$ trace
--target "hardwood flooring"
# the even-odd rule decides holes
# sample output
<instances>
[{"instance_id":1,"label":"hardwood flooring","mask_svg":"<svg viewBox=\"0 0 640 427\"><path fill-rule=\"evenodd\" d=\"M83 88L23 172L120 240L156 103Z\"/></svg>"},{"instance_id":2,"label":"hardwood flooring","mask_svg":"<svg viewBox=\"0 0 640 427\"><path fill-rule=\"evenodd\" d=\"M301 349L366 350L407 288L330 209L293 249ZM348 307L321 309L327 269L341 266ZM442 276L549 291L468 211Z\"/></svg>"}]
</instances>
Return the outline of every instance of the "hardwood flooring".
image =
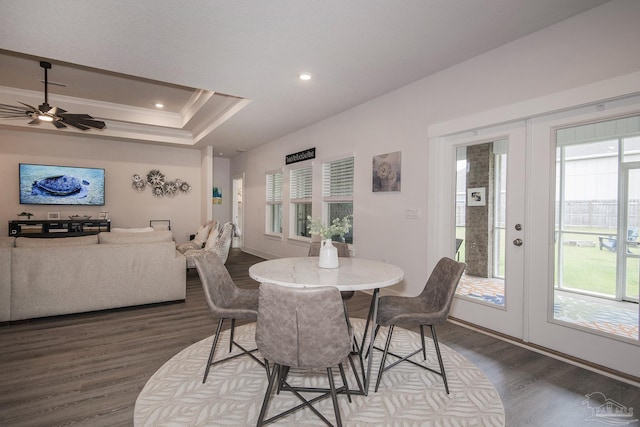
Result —
<instances>
[{"instance_id":1,"label":"hardwood flooring","mask_svg":"<svg viewBox=\"0 0 640 427\"><path fill-rule=\"evenodd\" d=\"M187 298L185 302L64 316L0 325L0 426L132 426L135 400L149 377L169 359L184 348L214 333L215 323L207 308L197 273L193 269L187 273ZM505 407L507 426L572 426L595 425L585 419L592 414L584 403L586 393L599 392L627 407L640 408L640 388L635 387L531 351L449 322L437 329L440 342L464 355L482 370L492 382L500 394ZM233 249L226 264L234 280L240 287L257 287L256 283L248 277L248 267L261 259ZM351 316L366 317L370 296L358 294L348 303Z\"/></svg>"}]
</instances>

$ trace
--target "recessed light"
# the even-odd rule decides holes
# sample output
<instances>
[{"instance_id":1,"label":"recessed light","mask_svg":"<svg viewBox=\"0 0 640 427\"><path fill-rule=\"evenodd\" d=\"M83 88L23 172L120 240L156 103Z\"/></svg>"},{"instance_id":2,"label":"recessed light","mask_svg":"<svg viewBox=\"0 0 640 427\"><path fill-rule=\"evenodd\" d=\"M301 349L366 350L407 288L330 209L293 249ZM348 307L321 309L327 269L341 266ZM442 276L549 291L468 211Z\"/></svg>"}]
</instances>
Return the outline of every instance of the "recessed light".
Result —
<instances>
[{"instance_id":1,"label":"recessed light","mask_svg":"<svg viewBox=\"0 0 640 427\"><path fill-rule=\"evenodd\" d=\"M311 74L304 72L306 73L300 73L299 76L300 79L306 81L311 79Z\"/></svg>"},{"instance_id":2,"label":"recessed light","mask_svg":"<svg viewBox=\"0 0 640 427\"><path fill-rule=\"evenodd\" d=\"M164 106L164 104L160 103L156 103L155 106L157 108L163 108Z\"/></svg>"}]
</instances>

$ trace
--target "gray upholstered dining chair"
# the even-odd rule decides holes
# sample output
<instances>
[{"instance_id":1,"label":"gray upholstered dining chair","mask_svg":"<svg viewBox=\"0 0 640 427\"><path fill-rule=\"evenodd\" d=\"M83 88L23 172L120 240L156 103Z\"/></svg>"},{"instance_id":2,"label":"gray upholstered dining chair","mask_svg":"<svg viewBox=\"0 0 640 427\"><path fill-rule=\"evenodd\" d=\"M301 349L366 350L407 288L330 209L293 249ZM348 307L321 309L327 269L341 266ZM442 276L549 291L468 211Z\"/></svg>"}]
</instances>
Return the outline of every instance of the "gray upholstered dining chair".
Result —
<instances>
[{"instance_id":1,"label":"gray upholstered dining chair","mask_svg":"<svg viewBox=\"0 0 640 427\"><path fill-rule=\"evenodd\" d=\"M333 246L337 248L338 257L350 257L350 254L348 244L343 242L336 242L332 242ZM323 242L313 241L310 244L309 249L308 256L311 257L315 256L316 257L320 255L321 243Z\"/></svg>"},{"instance_id":2,"label":"gray upholstered dining chair","mask_svg":"<svg viewBox=\"0 0 640 427\"><path fill-rule=\"evenodd\" d=\"M355 367L350 357L352 332L346 323L342 300L336 287L292 288L273 284L261 283L259 290L259 303L256 333L256 343L263 357L274 365L269 374L269 381L257 424L259 426L281 418L304 407L308 407L326 423L332 425L311 403L331 395L337 425L342 426L337 393L344 391L351 400L342 362L348 358L355 373ZM329 388L311 389L307 387L291 386L290 381L290 370L306 370L325 368L328 376ZM303 403L265 420L272 391L277 383L277 391L292 391ZM331 368L338 365L344 386L336 389ZM323 394L309 402L299 392L318 392ZM294 380L300 380L296 374Z\"/></svg>"},{"instance_id":3,"label":"gray upholstered dining chair","mask_svg":"<svg viewBox=\"0 0 640 427\"><path fill-rule=\"evenodd\" d=\"M449 394L449 390L444 366L436 334L435 326L444 324L448 317L457 286L464 271L466 265L444 256L439 261L432 272L422 292L417 297L384 296L380 297L377 318L377 324L374 336L374 340L381 325L389 328L376 383L375 391L377 391L384 372L403 361L407 361L422 368L442 376L447 394ZM414 327L419 326L423 347L406 356L400 356L389 352L393 331L396 325L403 327ZM424 325L430 326L433 340L439 364L440 371L407 359L421 351L425 362L426 358L424 331ZM391 355L399 359L385 367L387 355Z\"/></svg>"},{"instance_id":4,"label":"gray upholstered dining chair","mask_svg":"<svg viewBox=\"0 0 640 427\"><path fill-rule=\"evenodd\" d=\"M258 289L241 289L236 286L228 271L217 254L213 251L207 251L198 256L192 257L200 278L208 306L212 315L219 319L216 331L203 378L205 384L211 366L242 355L248 355L261 365L265 365L252 354L257 348L248 350L234 341L235 320L249 320L253 321L257 320L258 298ZM226 319L231 319L231 324L229 346L230 353L235 345L243 352L217 361L213 361L216 348L222 329L223 324Z\"/></svg>"}]
</instances>

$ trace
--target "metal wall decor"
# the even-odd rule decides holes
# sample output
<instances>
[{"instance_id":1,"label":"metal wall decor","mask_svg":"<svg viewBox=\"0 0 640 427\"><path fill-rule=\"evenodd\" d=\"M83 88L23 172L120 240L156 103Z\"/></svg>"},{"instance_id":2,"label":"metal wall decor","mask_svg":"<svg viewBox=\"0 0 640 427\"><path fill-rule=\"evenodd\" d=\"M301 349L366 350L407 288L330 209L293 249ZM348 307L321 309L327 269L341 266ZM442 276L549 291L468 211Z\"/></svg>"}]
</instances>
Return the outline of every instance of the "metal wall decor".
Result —
<instances>
[{"instance_id":1,"label":"metal wall decor","mask_svg":"<svg viewBox=\"0 0 640 427\"><path fill-rule=\"evenodd\" d=\"M178 179L167 181L164 174L160 170L154 169L147 173L146 178L139 174L134 174L132 178L132 187L139 192L143 191L148 184L151 188L152 193L155 197L174 196L179 192L184 193L190 192L191 185L184 181Z\"/></svg>"}]
</instances>

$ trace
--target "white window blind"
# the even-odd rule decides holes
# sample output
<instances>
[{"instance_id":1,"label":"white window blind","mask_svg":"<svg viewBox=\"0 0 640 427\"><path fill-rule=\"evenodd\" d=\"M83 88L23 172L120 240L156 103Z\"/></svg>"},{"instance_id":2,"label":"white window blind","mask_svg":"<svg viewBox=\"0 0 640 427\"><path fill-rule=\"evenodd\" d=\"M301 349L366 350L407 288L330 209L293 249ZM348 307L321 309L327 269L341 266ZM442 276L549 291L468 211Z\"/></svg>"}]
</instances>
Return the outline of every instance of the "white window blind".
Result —
<instances>
[{"instance_id":1,"label":"white window blind","mask_svg":"<svg viewBox=\"0 0 640 427\"><path fill-rule=\"evenodd\" d=\"M306 167L304 168L295 169L290 171L290 200L295 203L302 202L310 202L312 198L312 167Z\"/></svg>"},{"instance_id":2,"label":"white window blind","mask_svg":"<svg viewBox=\"0 0 640 427\"><path fill-rule=\"evenodd\" d=\"M282 199L283 175L282 172L274 172L266 175L266 199L267 203L281 203Z\"/></svg>"},{"instance_id":3,"label":"white window blind","mask_svg":"<svg viewBox=\"0 0 640 427\"><path fill-rule=\"evenodd\" d=\"M353 192L354 168L354 158L351 157L329 162L323 164L322 176L323 184L323 201L329 201L352 200Z\"/></svg>"}]
</instances>

